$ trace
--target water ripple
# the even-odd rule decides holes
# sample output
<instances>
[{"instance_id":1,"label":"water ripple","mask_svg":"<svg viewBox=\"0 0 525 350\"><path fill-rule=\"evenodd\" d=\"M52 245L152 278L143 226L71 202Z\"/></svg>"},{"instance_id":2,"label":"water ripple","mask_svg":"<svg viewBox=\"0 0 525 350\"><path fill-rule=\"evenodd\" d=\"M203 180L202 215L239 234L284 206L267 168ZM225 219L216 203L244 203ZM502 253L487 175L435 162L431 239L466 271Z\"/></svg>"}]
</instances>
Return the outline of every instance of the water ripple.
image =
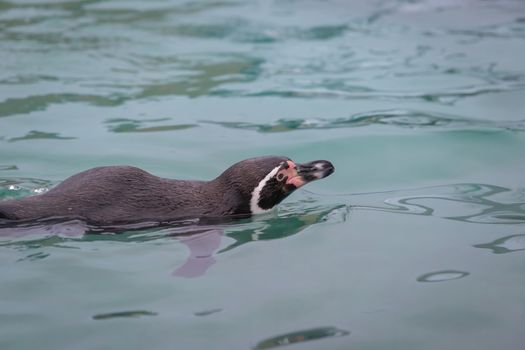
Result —
<instances>
[{"instance_id":1,"label":"water ripple","mask_svg":"<svg viewBox=\"0 0 525 350\"><path fill-rule=\"evenodd\" d=\"M320 118L298 119L280 119L270 123L261 124L245 122L225 122L203 121L206 123L216 124L224 127L237 129L250 130L254 130L263 133L267 133L286 132L298 130L319 129L327 129L351 127L362 127L372 125L387 125L406 128L489 128L504 129L516 131L525 131L525 120L519 121L501 121L497 122L464 118L449 115L409 110L396 110L373 111L354 115L346 118L324 119Z\"/></svg>"},{"instance_id":2,"label":"water ripple","mask_svg":"<svg viewBox=\"0 0 525 350\"><path fill-rule=\"evenodd\" d=\"M17 177L7 177L3 178L0 178L0 199L15 198L19 198L30 195L35 194L40 194L46 192L51 187L53 183L51 181L33 178ZM15 168L5 169L1 170L12 170L16 169L16 165Z\"/></svg>"},{"instance_id":3,"label":"water ripple","mask_svg":"<svg viewBox=\"0 0 525 350\"><path fill-rule=\"evenodd\" d=\"M197 124L172 124L154 125L159 122L163 122L169 120L169 118L165 118L145 120L141 120L121 118L115 118L105 121L109 126L109 130L116 133L124 133L147 132L172 131L177 130L182 130L190 128L197 127ZM155 124L150 126L149 124Z\"/></svg>"},{"instance_id":4,"label":"water ripple","mask_svg":"<svg viewBox=\"0 0 525 350\"><path fill-rule=\"evenodd\" d=\"M351 331L344 330L334 327L321 327L302 330L279 335L265 339L257 343L254 348L257 350L266 349L308 341L316 340L328 337L336 337L349 335Z\"/></svg>"},{"instance_id":5,"label":"water ripple","mask_svg":"<svg viewBox=\"0 0 525 350\"><path fill-rule=\"evenodd\" d=\"M495 240L495 241L488 243L473 245L477 248L490 249L495 254L504 254L519 251L525 251L525 234L517 234L503 237Z\"/></svg>"},{"instance_id":6,"label":"water ripple","mask_svg":"<svg viewBox=\"0 0 525 350\"><path fill-rule=\"evenodd\" d=\"M502 38L506 39L511 38L516 38L521 39L525 38L525 18L518 18L507 22L494 25L486 26L475 28L464 29L458 30L449 30L447 34L470 37L474 37L479 39L490 38Z\"/></svg>"},{"instance_id":7,"label":"water ripple","mask_svg":"<svg viewBox=\"0 0 525 350\"><path fill-rule=\"evenodd\" d=\"M224 23L213 23L197 24L193 23L179 24L172 26L164 26L158 29L163 35L172 35L184 37L199 38L204 38L208 39L213 38L229 39L243 43L270 43L288 40L328 40L342 36L349 28L346 24L334 25L323 25L304 28L286 26L266 25L262 24L258 25L252 22L237 19L235 20L230 20Z\"/></svg>"},{"instance_id":8,"label":"water ripple","mask_svg":"<svg viewBox=\"0 0 525 350\"><path fill-rule=\"evenodd\" d=\"M439 271L425 274L418 277L417 280L419 282L440 282L452 280L459 279L463 278L469 275L470 273L462 271L452 270L442 270L444 271Z\"/></svg>"},{"instance_id":9,"label":"water ripple","mask_svg":"<svg viewBox=\"0 0 525 350\"><path fill-rule=\"evenodd\" d=\"M223 311L223 309L221 308L215 308L213 309L205 310L197 312L194 312L194 315L197 316L207 316Z\"/></svg>"},{"instance_id":10,"label":"water ripple","mask_svg":"<svg viewBox=\"0 0 525 350\"><path fill-rule=\"evenodd\" d=\"M8 139L9 142L13 142L31 140L39 139L50 140L71 140L77 138L75 137L70 137L62 136L58 133L52 132L45 132L33 130L29 132L25 135L20 137L16 137Z\"/></svg>"},{"instance_id":11,"label":"water ripple","mask_svg":"<svg viewBox=\"0 0 525 350\"><path fill-rule=\"evenodd\" d=\"M71 84L81 87L83 92L60 92L44 94L34 94L22 97L10 97L0 101L0 117L5 117L45 110L50 106L58 104L81 103L103 107L112 107L119 106L131 100L141 100L175 95L193 97L212 95L214 90L223 84L246 83L253 81L261 74L261 66L264 61L258 58L240 54L228 54L211 57L195 55L176 55L167 57L142 54L131 54L123 59L127 68L123 71L131 71L131 77L124 79L108 79L104 77L80 77L76 78L54 77L53 80L60 80L66 87ZM20 73L14 76L10 76L1 80L7 85L19 84L23 86L40 83L49 83L50 76L33 74L25 75ZM144 72L153 72L153 79L142 79L138 81L135 79L137 71ZM173 73L163 73L161 77L155 75L159 70ZM91 93L84 92L88 88Z\"/></svg>"},{"instance_id":12,"label":"water ripple","mask_svg":"<svg viewBox=\"0 0 525 350\"><path fill-rule=\"evenodd\" d=\"M309 199L304 199L297 203L286 203L281 206L278 211L278 215L270 217L260 218L255 217L247 223L239 223L229 227L227 233L229 237L234 239L234 242L227 247L222 249L219 253L231 250L247 243L268 240L279 239L292 236L301 232L312 225L320 223L336 223L346 221L350 210L349 206L342 204L320 205L313 204Z\"/></svg>"},{"instance_id":13,"label":"water ripple","mask_svg":"<svg viewBox=\"0 0 525 350\"><path fill-rule=\"evenodd\" d=\"M135 310L131 311L127 311L117 312L98 314L91 317L95 320L104 320L116 318L136 318L146 316L154 316L158 315L158 313L150 311L142 310Z\"/></svg>"},{"instance_id":14,"label":"water ripple","mask_svg":"<svg viewBox=\"0 0 525 350\"><path fill-rule=\"evenodd\" d=\"M395 24L401 14L421 12L438 16L444 11L471 11L468 7L456 5L442 7L432 3L379 3L365 10L359 9L354 16L341 16L336 6L333 15L315 19L309 16L301 17L309 6L298 6L293 2L288 2L279 8L235 1L189 2L178 4L162 2L111 2L76 1L72 2L2 2L0 6L0 47L5 53L0 72L0 86L9 87L15 84L26 87L27 91L54 91L49 93L34 93L30 96L11 96L0 103L0 115L7 116L42 110L53 104L81 102L101 106L117 106L129 100L178 95L193 97L208 96L276 96L289 98L421 100L434 103L451 104L462 98L525 89L525 78L514 65L496 64L498 56L480 55L476 49L470 53L457 39L497 42L506 45L507 39L523 39L525 22L519 11L509 12L503 4L494 5L494 11L500 7L505 19L496 24L473 20L460 28L421 26L420 21ZM52 52L60 64L38 65ZM408 37L406 45L390 46L390 42L403 42ZM253 17L254 11L261 11L260 15Z\"/></svg>"},{"instance_id":15,"label":"water ripple","mask_svg":"<svg viewBox=\"0 0 525 350\"><path fill-rule=\"evenodd\" d=\"M352 197L363 198L362 202L369 200L376 201L381 200L385 205L378 205L358 204L360 199L352 201L356 204L352 208L358 210L376 210L404 214L436 216L451 220L484 224L525 224L525 200L522 196L522 189L512 190L508 188L488 184L462 183L410 190L394 191L387 194L400 192L399 196L384 198L385 193L358 194ZM446 204L445 208L442 204Z\"/></svg>"},{"instance_id":16,"label":"water ripple","mask_svg":"<svg viewBox=\"0 0 525 350\"><path fill-rule=\"evenodd\" d=\"M34 253L30 254L23 258L18 259L17 262L24 261L36 261L47 258L50 254L51 253L38 252L36 253Z\"/></svg>"},{"instance_id":17,"label":"water ripple","mask_svg":"<svg viewBox=\"0 0 525 350\"><path fill-rule=\"evenodd\" d=\"M398 100L420 100L428 102L434 102L447 105L453 104L461 98L472 97L485 94L505 92L508 91L516 91L525 89L525 83L521 81L516 83L511 83L483 84L472 86L463 86L448 88L447 90L433 91L412 91L381 90L363 86L356 86L342 90L331 89L317 86L313 88L305 89L298 88L288 89L275 89L252 92L244 90L216 89L212 91L211 95L226 97L267 97L272 96L285 98L328 99L375 99Z\"/></svg>"},{"instance_id":18,"label":"water ripple","mask_svg":"<svg viewBox=\"0 0 525 350\"><path fill-rule=\"evenodd\" d=\"M114 96L87 95L83 94L61 93L63 94L56 94L36 95L20 98L9 98L1 102L0 103L0 117L10 116L20 114L24 114L47 109L50 105L66 103L76 103L81 102L101 106L113 106L121 104L126 99L121 97Z\"/></svg>"}]
</instances>

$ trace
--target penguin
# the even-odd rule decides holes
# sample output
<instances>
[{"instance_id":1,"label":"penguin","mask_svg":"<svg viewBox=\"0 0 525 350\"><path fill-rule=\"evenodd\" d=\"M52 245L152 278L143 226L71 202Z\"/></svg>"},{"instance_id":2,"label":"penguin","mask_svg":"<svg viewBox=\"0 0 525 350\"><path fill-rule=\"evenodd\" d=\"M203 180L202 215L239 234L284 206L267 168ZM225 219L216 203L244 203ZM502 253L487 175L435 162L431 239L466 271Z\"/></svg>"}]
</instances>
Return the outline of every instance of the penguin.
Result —
<instances>
[{"instance_id":1,"label":"penguin","mask_svg":"<svg viewBox=\"0 0 525 350\"><path fill-rule=\"evenodd\" d=\"M110 225L152 221L157 222L168 222L187 219L233 217L249 217L254 214L268 212L294 191L308 183L328 176L334 172L334 166L327 160L318 160L302 164L293 162L290 158L278 156L263 156L244 160L232 165L212 181L199 181L168 179L155 176L139 168L128 166L109 166L93 168L71 176L52 189L43 194L23 198L0 201L0 218L5 220L26 221L56 218L77 218L94 225Z\"/></svg>"}]
</instances>

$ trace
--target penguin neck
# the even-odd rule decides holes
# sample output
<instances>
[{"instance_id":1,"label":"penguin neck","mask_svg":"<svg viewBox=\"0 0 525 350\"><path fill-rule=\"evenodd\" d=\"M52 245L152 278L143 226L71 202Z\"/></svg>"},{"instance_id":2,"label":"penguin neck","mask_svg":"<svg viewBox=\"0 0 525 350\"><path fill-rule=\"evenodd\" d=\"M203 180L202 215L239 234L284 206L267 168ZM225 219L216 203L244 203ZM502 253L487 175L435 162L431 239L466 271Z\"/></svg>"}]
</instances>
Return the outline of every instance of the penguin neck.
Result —
<instances>
[{"instance_id":1,"label":"penguin neck","mask_svg":"<svg viewBox=\"0 0 525 350\"><path fill-rule=\"evenodd\" d=\"M250 209L251 191L244 190L244 186L241 184L231 180L231 178L220 176L210 181L204 185L206 193L209 197L213 199L212 202L214 206L213 210L214 214L221 215L250 215L251 213Z\"/></svg>"}]
</instances>

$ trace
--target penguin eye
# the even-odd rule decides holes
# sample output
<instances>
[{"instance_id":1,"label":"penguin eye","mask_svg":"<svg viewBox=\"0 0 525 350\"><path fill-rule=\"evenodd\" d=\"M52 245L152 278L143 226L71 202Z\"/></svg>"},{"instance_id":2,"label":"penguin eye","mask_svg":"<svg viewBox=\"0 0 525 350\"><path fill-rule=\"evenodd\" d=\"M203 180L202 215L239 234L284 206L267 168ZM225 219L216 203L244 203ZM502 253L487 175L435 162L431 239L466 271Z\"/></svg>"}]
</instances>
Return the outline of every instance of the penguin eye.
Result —
<instances>
[{"instance_id":1,"label":"penguin eye","mask_svg":"<svg viewBox=\"0 0 525 350\"><path fill-rule=\"evenodd\" d=\"M278 173L276 177L278 181L283 181L284 177L285 179L285 174L283 173Z\"/></svg>"}]
</instances>

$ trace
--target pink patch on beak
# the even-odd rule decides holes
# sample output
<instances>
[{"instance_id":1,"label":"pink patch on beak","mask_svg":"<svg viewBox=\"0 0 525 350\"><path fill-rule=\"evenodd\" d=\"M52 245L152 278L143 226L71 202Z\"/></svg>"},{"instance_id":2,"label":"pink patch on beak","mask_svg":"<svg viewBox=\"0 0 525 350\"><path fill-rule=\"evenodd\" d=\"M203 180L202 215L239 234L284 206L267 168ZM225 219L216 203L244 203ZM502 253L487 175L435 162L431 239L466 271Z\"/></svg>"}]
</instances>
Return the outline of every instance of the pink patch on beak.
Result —
<instances>
[{"instance_id":1,"label":"pink patch on beak","mask_svg":"<svg viewBox=\"0 0 525 350\"><path fill-rule=\"evenodd\" d=\"M293 185L298 188L302 186L306 183L298 174L296 168L296 166L294 162L289 160L287 163L289 166L289 168L284 170L284 172L288 179L287 178L286 184Z\"/></svg>"},{"instance_id":2,"label":"pink patch on beak","mask_svg":"<svg viewBox=\"0 0 525 350\"><path fill-rule=\"evenodd\" d=\"M297 176L293 177L289 177L286 183L288 184L292 184L296 187L298 188L304 185L305 183L306 182L299 177L300 176Z\"/></svg>"}]
</instances>

